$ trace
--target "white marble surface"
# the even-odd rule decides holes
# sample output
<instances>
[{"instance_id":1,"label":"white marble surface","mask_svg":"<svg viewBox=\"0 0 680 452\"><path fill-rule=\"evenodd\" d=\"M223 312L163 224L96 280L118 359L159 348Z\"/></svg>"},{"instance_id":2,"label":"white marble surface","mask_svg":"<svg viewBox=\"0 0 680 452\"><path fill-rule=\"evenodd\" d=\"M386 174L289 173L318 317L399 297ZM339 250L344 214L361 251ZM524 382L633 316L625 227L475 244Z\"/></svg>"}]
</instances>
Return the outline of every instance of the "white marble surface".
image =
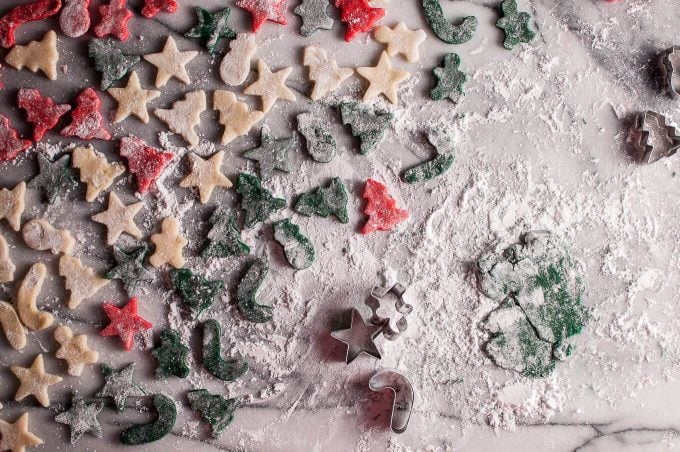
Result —
<instances>
[{"instance_id":1,"label":"white marble surface","mask_svg":"<svg viewBox=\"0 0 680 452\"><path fill-rule=\"evenodd\" d=\"M289 199L340 173L351 190L349 227L327 219L295 217L316 245L319 258L311 270L295 273L286 265L267 228L244 234L257 253L269 252L273 267L261 300L276 306L274 322L254 327L238 316L226 293L210 314L223 322L227 349L251 362L251 371L242 381L223 386L193 362L189 380L155 381L149 339L126 354L115 339L96 335L105 320L99 305L105 300L124 301L124 291L115 281L74 312L65 309L63 284L53 255L27 250L19 236L2 224L21 278L32 262L45 261L51 273L40 301L58 320L87 335L106 363L121 366L135 360L138 380L147 390L167 393L181 404L174 434L144 450L396 450L551 450L658 451L678 445L680 428L678 374L680 368L678 227L680 216L677 156L646 167L631 161L626 154L627 125L635 112L651 108L680 118L678 104L659 93L654 76L654 55L677 41L680 7L676 0L626 0L614 5L601 0L520 0L521 8L533 13L539 34L530 46L510 52L501 48L502 34L496 27L498 0L445 2L447 15L476 15L481 23L472 41L460 46L445 45L429 33L418 64L397 63L414 75L401 94L398 120L379 150L366 159L351 150L353 142L337 121L333 130L345 152L328 165L313 164L302 150L293 158L300 171L275 177L269 187ZM567 238L585 271L586 302L597 315L576 340L577 352L543 381L529 381L495 367L482 352L477 323L492 307L479 293L470 264L486 249L511 243L528 229L550 229ZM17 383L8 366L29 364L41 350L49 372L65 374L65 365L55 359L52 330L29 334L29 346L16 353L0 338L0 419L14 421L22 411L30 411L30 430L47 442L34 450L122 450L117 437L125 426L151 418L132 402L122 416L108 406L102 411L103 440L86 435L75 448L68 444L68 429L52 420L75 388L90 398L103 381L95 366L53 388L51 408L41 409L33 399L12 402ZM385 358L378 362L364 357L345 367L342 348L328 336L341 310L356 305L386 269L410 285L417 304L408 333L397 343L382 344ZM288 85L298 93L298 103L278 105L265 119L277 136L290 135L295 113L308 109L309 82L301 61L304 45L322 45L344 66L372 66L382 46L364 36L346 45L341 24L305 39L298 35L299 20L290 4L287 28L268 22L258 36L258 55L275 68L294 65ZM16 88L36 86L62 103L99 80L86 57L86 40L60 37L59 47L64 70L56 82L4 66L0 72L2 110L24 134L30 132L15 104ZM145 195L141 224L146 240L166 213L179 213L190 241L188 266L203 266L197 255L206 229L204 221L217 203L235 204L235 194L220 191L207 207L192 203L196 195L176 185L186 167L178 158L161 184L169 190ZM43 216L79 234L75 255L100 272L113 263L100 226L87 219L102 209L104 197L87 205L82 185L57 206L40 205L38 193L29 190L25 218ZM412 136L433 118L442 118L456 133L454 168L444 177L422 187L400 184L398 173L427 156L427 148ZM218 8L224 1L183 1L180 13L149 21L136 14L130 23L132 37L122 47L138 55L158 51L169 32L183 49L203 47L178 35L194 23L191 5ZM408 431L398 436L387 430L388 399L372 397L366 386L372 371L385 367L397 368L412 379L417 401ZM363 181L370 176L384 180L412 218L394 233L360 237ZM219 440L211 440L183 395L194 386L246 398L233 423ZM430 71L450 50L458 53L470 78L461 104L433 103L425 97L432 84ZM163 109L189 90L223 88L217 73L219 63L204 52L189 65L192 87L171 82L151 106ZM141 314L156 325L178 325L164 269L142 296ZM133 119L109 127L116 137L134 133L156 145L165 126L153 117L148 126ZM410 27L425 27L418 3L390 0L385 25L404 19ZM228 145L225 171L230 178L249 165L237 155L258 143L257 131ZM0 168L0 186L10 186L36 172L33 155ZM227 261L200 270L234 285L242 262ZM22 27L17 39L20 44L39 38L55 19ZM203 140L216 141L220 131L215 112L207 111L200 129ZM334 99L360 95L365 85L354 77ZM246 12L233 7L231 22L238 32L249 28ZM121 178L114 191L126 202L134 200L131 182ZM153 82L154 68L142 62L136 68L145 87ZM524 388L538 399L508 401L509 388ZM190 334L194 360L198 358L199 335L185 322L182 333ZM114 159L118 152L112 142L95 144ZM5 300L13 296L12 284L2 287ZM102 93L106 111L115 105Z\"/></svg>"}]
</instances>

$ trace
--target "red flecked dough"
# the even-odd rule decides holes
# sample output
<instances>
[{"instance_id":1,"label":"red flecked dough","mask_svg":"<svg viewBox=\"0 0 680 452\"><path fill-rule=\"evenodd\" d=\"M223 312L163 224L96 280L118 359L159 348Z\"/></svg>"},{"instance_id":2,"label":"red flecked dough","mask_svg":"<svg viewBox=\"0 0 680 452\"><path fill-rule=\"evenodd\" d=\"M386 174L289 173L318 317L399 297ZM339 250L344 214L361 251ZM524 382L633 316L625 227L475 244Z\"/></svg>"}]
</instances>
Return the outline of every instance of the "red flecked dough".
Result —
<instances>
[{"instance_id":1,"label":"red flecked dough","mask_svg":"<svg viewBox=\"0 0 680 452\"><path fill-rule=\"evenodd\" d=\"M161 151L148 145L140 139L133 136L120 138L120 156L126 158L129 172L135 175L137 183L137 192L142 193L147 192L152 185L155 185L156 181L167 165L173 158L173 154Z\"/></svg>"},{"instance_id":2,"label":"red flecked dough","mask_svg":"<svg viewBox=\"0 0 680 452\"><path fill-rule=\"evenodd\" d=\"M385 9L379 8L371 7L368 0L335 0L335 6L341 9L340 20L348 25L344 39L348 42L352 40L360 33L368 32L372 29L376 22L385 16Z\"/></svg>"},{"instance_id":3,"label":"red flecked dough","mask_svg":"<svg viewBox=\"0 0 680 452\"><path fill-rule=\"evenodd\" d=\"M33 143L29 140L19 138L16 131L12 129L8 118L0 114L0 162L12 160L20 153L28 148Z\"/></svg>"},{"instance_id":4,"label":"red flecked dough","mask_svg":"<svg viewBox=\"0 0 680 452\"><path fill-rule=\"evenodd\" d=\"M104 329L100 331L100 336L118 336L122 339L125 350L129 351L133 348L135 334L142 331L152 329L153 325L138 315L137 297L133 297L124 307L119 308L110 303L104 303L102 306L106 314L110 318L110 323Z\"/></svg>"},{"instance_id":5,"label":"red flecked dough","mask_svg":"<svg viewBox=\"0 0 680 452\"><path fill-rule=\"evenodd\" d=\"M72 122L60 132L64 136L74 136L85 140L98 139L108 140L112 137L106 129L102 126L103 117L100 111L101 106L101 102L95 91L91 88L88 88L79 94L76 100L77 107L71 112Z\"/></svg>"},{"instance_id":6,"label":"red flecked dough","mask_svg":"<svg viewBox=\"0 0 680 452\"><path fill-rule=\"evenodd\" d=\"M26 111L27 121L34 124L33 140L37 141L41 140L48 131L55 127L62 116L67 112L71 110L71 106L67 104L56 104L51 98L42 96L40 92L36 89L21 88L18 94L18 106Z\"/></svg>"},{"instance_id":7,"label":"red flecked dough","mask_svg":"<svg viewBox=\"0 0 680 452\"><path fill-rule=\"evenodd\" d=\"M153 17L160 12L173 13L177 10L177 4L176 0L144 0L144 6L141 11L142 15L148 18L152 18Z\"/></svg>"},{"instance_id":8,"label":"red flecked dough","mask_svg":"<svg viewBox=\"0 0 680 452\"><path fill-rule=\"evenodd\" d=\"M73 37L78 37L84 35L89 30L91 22L89 11L91 0L69 0L64 6L61 11L60 18L60 26L62 31L66 36Z\"/></svg>"},{"instance_id":9,"label":"red flecked dough","mask_svg":"<svg viewBox=\"0 0 680 452\"><path fill-rule=\"evenodd\" d=\"M61 0L39 0L34 2L17 6L9 11L0 18L0 45L4 48L9 48L14 46L15 42L15 32L19 27L27 22L41 20L53 16L61 9L62 5Z\"/></svg>"},{"instance_id":10,"label":"red flecked dough","mask_svg":"<svg viewBox=\"0 0 680 452\"><path fill-rule=\"evenodd\" d=\"M369 216L368 220L361 230L362 235L368 234L377 230L386 231L390 229L400 222L405 220L409 217L409 213L405 210L401 209L396 206L396 201L392 198L383 184L372 179L368 179L365 188L363 196L368 202L363 212Z\"/></svg>"},{"instance_id":11,"label":"red flecked dough","mask_svg":"<svg viewBox=\"0 0 680 452\"><path fill-rule=\"evenodd\" d=\"M237 0L236 5L237 6L250 12L252 19L252 31L257 32L265 21L270 20L283 25L287 24L287 20L285 16L286 0Z\"/></svg>"},{"instance_id":12,"label":"red flecked dough","mask_svg":"<svg viewBox=\"0 0 680 452\"><path fill-rule=\"evenodd\" d=\"M95 35L99 38L111 35L122 41L126 40L129 36L128 23L133 14L126 6L126 0L111 0L108 5L100 5L99 9L101 20L94 30Z\"/></svg>"}]
</instances>

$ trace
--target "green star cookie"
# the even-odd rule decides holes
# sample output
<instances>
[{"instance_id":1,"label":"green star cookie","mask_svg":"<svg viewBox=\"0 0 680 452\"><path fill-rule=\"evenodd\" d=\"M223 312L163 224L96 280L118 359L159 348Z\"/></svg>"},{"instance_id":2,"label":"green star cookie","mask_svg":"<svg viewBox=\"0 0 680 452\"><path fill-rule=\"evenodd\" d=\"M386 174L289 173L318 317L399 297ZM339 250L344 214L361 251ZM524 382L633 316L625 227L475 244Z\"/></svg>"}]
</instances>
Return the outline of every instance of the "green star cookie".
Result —
<instances>
[{"instance_id":1,"label":"green star cookie","mask_svg":"<svg viewBox=\"0 0 680 452\"><path fill-rule=\"evenodd\" d=\"M169 328L167 328L161 331L160 340L160 345L153 349L151 353L157 359L158 363L155 374L157 378L166 378L172 375L182 378L186 378L190 371L187 360L190 349L181 342L181 338L178 332Z\"/></svg>"},{"instance_id":2,"label":"green star cookie","mask_svg":"<svg viewBox=\"0 0 680 452\"><path fill-rule=\"evenodd\" d=\"M360 153L366 155L374 151L379 143L383 138L390 124L394 117L394 115L388 112L374 109L356 102L345 102L340 105L340 110L343 124L350 125L353 136L357 137L361 140L360 149Z\"/></svg>"},{"instance_id":3,"label":"green star cookie","mask_svg":"<svg viewBox=\"0 0 680 452\"><path fill-rule=\"evenodd\" d=\"M127 397L140 397L145 395L145 391L132 381L135 367L135 363L131 363L117 371L105 364L101 364L101 369L105 382L104 384L95 395L95 397L112 397L117 410L120 412L124 411Z\"/></svg>"},{"instance_id":4,"label":"green star cookie","mask_svg":"<svg viewBox=\"0 0 680 452\"><path fill-rule=\"evenodd\" d=\"M34 177L27 185L31 188L38 188L43 191L49 203L53 203L62 191L66 191L73 186L75 182L70 165L71 156L67 154L54 161L49 160L42 152L38 152L37 158L39 169L39 174Z\"/></svg>"},{"instance_id":5,"label":"green star cookie","mask_svg":"<svg viewBox=\"0 0 680 452\"><path fill-rule=\"evenodd\" d=\"M174 401L168 397L162 394L155 394L153 398L153 404L158 416L154 422L135 425L126 429L121 433L120 438L121 442L126 445L138 445L145 444L159 440L172 431L176 421L177 410Z\"/></svg>"},{"instance_id":6,"label":"green star cookie","mask_svg":"<svg viewBox=\"0 0 680 452\"><path fill-rule=\"evenodd\" d=\"M271 192L261 187L260 179L255 176L244 173L240 173L236 185L236 190L241 196L241 207L245 212L244 226L249 229L259 222L263 222L267 220L271 214L284 208L287 202L283 199L273 197Z\"/></svg>"},{"instance_id":7,"label":"green star cookie","mask_svg":"<svg viewBox=\"0 0 680 452\"><path fill-rule=\"evenodd\" d=\"M133 295L139 283L154 281L154 274L144 267L143 262L149 250L148 244L144 244L136 248L127 251L115 245L113 248L116 265L103 276L107 279L119 279L121 280L128 295Z\"/></svg>"},{"instance_id":8,"label":"green star cookie","mask_svg":"<svg viewBox=\"0 0 680 452\"><path fill-rule=\"evenodd\" d=\"M71 407L69 410L59 413L55 418L56 422L69 425L70 429L71 444L75 445L84 434L89 432L100 439L103 436L101 427L99 422L97 416L103 408L103 403L85 403L81 396L77 392L73 392Z\"/></svg>"},{"instance_id":9,"label":"green star cookie","mask_svg":"<svg viewBox=\"0 0 680 452\"><path fill-rule=\"evenodd\" d=\"M219 395L215 395L210 393L204 389L188 390L187 397L193 410L200 411L202 419L210 425L213 438L217 438L222 432L234 419L234 412L239 405L238 399L227 399Z\"/></svg>"},{"instance_id":10,"label":"green star cookie","mask_svg":"<svg viewBox=\"0 0 680 452\"><path fill-rule=\"evenodd\" d=\"M100 86L102 90L106 90L116 81L125 77L131 68L140 61L140 57L136 55L124 55L120 49L112 45L112 40L96 39L89 40L89 57L95 60L95 70L103 75Z\"/></svg>"},{"instance_id":11,"label":"green star cookie","mask_svg":"<svg viewBox=\"0 0 680 452\"><path fill-rule=\"evenodd\" d=\"M206 309L212 305L219 291L223 289L224 285L223 281L217 280L210 280L200 275L194 274L190 269L172 269L170 272L170 277L173 287L180 295L183 302L191 308L197 317Z\"/></svg>"},{"instance_id":12,"label":"green star cookie","mask_svg":"<svg viewBox=\"0 0 680 452\"><path fill-rule=\"evenodd\" d=\"M467 79L467 75L459 70L460 58L456 53L450 53L445 55L440 66L433 69L432 74L437 80L437 84L430 92L430 97L434 100L441 100L448 98L456 104L460 96L464 93L463 86Z\"/></svg>"},{"instance_id":13,"label":"green star cookie","mask_svg":"<svg viewBox=\"0 0 680 452\"><path fill-rule=\"evenodd\" d=\"M263 323L271 321L273 308L269 306L258 304L256 300L256 295L268 272L269 267L267 259L256 258L249 266L237 289L237 305L241 313L246 319L256 323Z\"/></svg>"},{"instance_id":14,"label":"green star cookie","mask_svg":"<svg viewBox=\"0 0 680 452\"><path fill-rule=\"evenodd\" d=\"M299 270L305 269L312 265L315 259L315 251L312 243L307 237L300 233L299 226L293 223L288 219L284 219L273 224L274 238L284 249L284 253L289 264L293 267Z\"/></svg>"},{"instance_id":15,"label":"green star cookie","mask_svg":"<svg viewBox=\"0 0 680 452\"><path fill-rule=\"evenodd\" d=\"M296 142L294 136L278 139L276 139L271 135L268 126L262 126L261 131L261 143L260 147L249 150L242 154L245 158L258 161L261 180L266 182L270 179L275 169L286 172L291 170L288 154L291 149L295 146Z\"/></svg>"},{"instance_id":16,"label":"green star cookie","mask_svg":"<svg viewBox=\"0 0 680 452\"><path fill-rule=\"evenodd\" d=\"M496 23L496 26L504 31L505 35L504 46L506 49L511 50L517 45L521 43L527 43L534 39L535 34L531 28L529 22L532 16L526 12L518 12L516 0L504 0L501 5L502 12L504 17L500 18Z\"/></svg>"},{"instance_id":17,"label":"green star cookie","mask_svg":"<svg viewBox=\"0 0 680 452\"><path fill-rule=\"evenodd\" d=\"M308 216L317 215L325 218L331 215L335 216L341 223L348 223L349 221L347 209L348 197L346 189L341 179L336 177L331 180L327 187L319 187L309 192L302 194L298 199L294 207L295 211L303 215Z\"/></svg>"},{"instance_id":18,"label":"green star cookie","mask_svg":"<svg viewBox=\"0 0 680 452\"><path fill-rule=\"evenodd\" d=\"M249 367L247 362L234 359L223 360L221 356L221 328L219 322L213 319L203 322L203 366L214 376L223 381L234 381L244 375L247 371Z\"/></svg>"},{"instance_id":19,"label":"green star cookie","mask_svg":"<svg viewBox=\"0 0 680 452\"><path fill-rule=\"evenodd\" d=\"M219 257L242 256L246 255L250 252L250 248L240 240L240 233L236 225L236 219L232 210L225 207L217 207L213 212L209 220L212 226L207 236L208 243L201 252L201 257Z\"/></svg>"},{"instance_id":20,"label":"green star cookie","mask_svg":"<svg viewBox=\"0 0 680 452\"><path fill-rule=\"evenodd\" d=\"M189 38L198 38L206 41L206 47L211 55L217 51L217 44L220 38L232 39L236 37L236 33L228 26L227 22L231 12L230 8L225 8L219 11L211 12L197 6L196 11L199 23L184 35Z\"/></svg>"}]
</instances>

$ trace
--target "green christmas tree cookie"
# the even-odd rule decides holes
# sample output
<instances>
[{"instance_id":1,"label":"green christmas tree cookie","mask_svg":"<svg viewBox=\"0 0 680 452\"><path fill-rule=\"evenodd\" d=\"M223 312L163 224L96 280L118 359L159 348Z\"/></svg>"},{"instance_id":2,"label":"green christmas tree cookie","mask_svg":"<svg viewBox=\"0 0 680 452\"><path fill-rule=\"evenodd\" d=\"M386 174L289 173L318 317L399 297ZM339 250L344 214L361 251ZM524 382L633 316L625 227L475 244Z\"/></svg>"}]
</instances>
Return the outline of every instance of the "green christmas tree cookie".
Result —
<instances>
[{"instance_id":1,"label":"green christmas tree cookie","mask_svg":"<svg viewBox=\"0 0 680 452\"><path fill-rule=\"evenodd\" d=\"M70 164L70 155L67 154L54 161L49 160L42 152L36 154L39 167L39 173L26 185L30 188L37 188L42 190L49 203L53 203L61 193L67 190L75 184L75 179L72 172Z\"/></svg>"},{"instance_id":2,"label":"green christmas tree cookie","mask_svg":"<svg viewBox=\"0 0 680 452\"><path fill-rule=\"evenodd\" d=\"M201 252L201 257L217 257L222 258L234 256L238 257L246 255L250 252L250 248L240 240L240 233L237 227L235 215L232 210L226 207L217 207L213 212L209 220L212 226L207 236L208 243Z\"/></svg>"},{"instance_id":3,"label":"green christmas tree cookie","mask_svg":"<svg viewBox=\"0 0 680 452\"><path fill-rule=\"evenodd\" d=\"M138 445L145 444L159 440L172 431L176 421L177 410L174 401L168 397L162 394L155 394L153 397L153 404L158 416L154 422L143 424L135 425L126 429L121 433L120 438L121 442L126 445Z\"/></svg>"},{"instance_id":4,"label":"green christmas tree cookie","mask_svg":"<svg viewBox=\"0 0 680 452\"><path fill-rule=\"evenodd\" d=\"M112 40L108 39L93 39L89 41L89 57L95 60L95 70L103 75L100 86L102 90L106 90L116 81L125 77L133 66L139 62L141 58L136 55L124 55L120 49L112 45Z\"/></svg>"},{"instance_id":5,"label":"green christmas tree cookie","mask_svg":"<svg viewBox=\"0 0 680 452\"><path fill-rule=\"evenodd\" d=\"M465 17L459 25L454 25L448 21L445 17L439 0L422 0L422 6L424 15L428 24L436 36L443 41L450 44L461 44L470 40L475 32L478 22L475 16L471 16Z\"/></svg>"},{"instance_id":6,"label":"green christmas tree cookie","mask_svg":"<svg viewBox=\"0 0 680 452\"><path fill-rule=\"evenodd\" d=\"M434 100L442 100L447 98L456 103L460 97L464 93L463 86L467 79L467 75L459 70L460 60L459 56L453 52L445 55L440 66L433 69L432 74L437 80L437 84L430 92L430 97Z\"/></svg>"},{"instance_id":7,"label":"green christmas tree cookie","mask_svg":"<svg viewBox=\"0 0 680 452\"><path fill-rule=\"evenodd\" d=\"M232 39L236 37L236 33L227 24L230 15L231 9L227 8L212 13L197 6L196 11L199 23L184 35L189 38L197 38L206 41L206 47L211 55L216 53L218 41L223 38Z\"/></svg>"},{"instance_id":8,"label":"green christmas tree cookie","mask_svg":"<svg viewBox=\"0 0 680 452\"><path fill-rule=\"evenodd\" d=\"M262 188L260 179L253 175L244 173L240 173L236 185L236 190L241 196L241 207L245 212L245 217L244 226L249 229L259 222L265 222L273 212L283 209L287 202L283 199L273 197L270 191Z\"/></svg>"},{"instance_id":9,"label":"green christmas tree cookie","mask_svg":"<svg viewBox=\"0 0 680 452\"><path fill-rule=\"evenodd\" d=\"M286 219L273 223L274 238L284 249L284 253L289 264L293 267L299 270L307 268L312 265L315 259L315 251L313 245L309 239L300 233L299 226Z\"/></svg>"},{"instance_id":10,"label":"green christmas tree cookie","mask_svg":"<svg viewBox=\"0 0 680 452\"><path fill-rule=\"evenodd\" d=\"M349 219L347 209L348 197L346 189L341 179L336 177L331 180L327 187L322 186L301 195L298 199L294 207L295 211L303 215L308 216L317 215L325 218L331 215L335 216L341 223L348 223Z\"/></svg>"},{"instance_id":11,"label":"green christmas tree cookie","mask_svg":"<svg viewBox=\"0 0 680 452\"><path fill-rule=\"evenodd\" d=\"M242 315L248 320L258 323L264 323L271 320L273 308L271 306L261 305L257 303L256 298L257 293L265 278L269 268L267 259L256 258L249 266L237 289L237 305Z\"/></svg>"},{"instance_id":12,"label":"green christmas tree cookie","mask_svg":"<svg viewBox=\"0 0 680 452\"><path fill-rule=\"evenodd\" d=\"M388 112L374 109L356 102L345 102L340 105L340 110L343 124L350 125L353 136L360 138L360 153L366 155L374 151L379 143L384 137L386 131L394 117L394 115Z\"/></svg>"},{"instance_id":13,"label":"green christmas tree cookie","mask_svg":"<svg viewBox=\"0 0 680 452\"><path fill-rule=\"evenodd\" d=\"M221 356L221 328L219 322L213 319L203 322L203 366L214 376L223 381L235 381L247 372L249 367L247 362L234 359L223 360Z\"/></svg>"},{"instance_id":14,"label":"green christmas tree cookie","mask_svg":"<svg viewBox=\"0 0 680 452\"><path fill-rule=\"evenodd\" d=\"M167 327L161 332L159 345L151 351L152 355L157 359L158 363L155 374L157 378L166 378L172 375L182 378L186 378L190 370L187 361L190 349L181 342L181 338L178 332Z\"/></svg>"},{"instance_id":15,"label":"green christmas tree cookie","mask_svg":"<svg viewBox=\"0 0 680 452\"><path fill-rule=\"evenodd\" d=\"M531 28L529 23L531 19L531 15L526 12L518 12L516 0L504 0L501 4L501 8L504 16L496 22L496 26L504 31L505 35L504 46L506 49L511 50L520 43L528 43L535 38L535 34Z\"/></svg>"},{"instance_id":16,"label":"green christmas tree cookie","mask_svg":"<svg viewBox=\"0 0 680 452\"><path fill-rule=\"evenodd\" d=\"M206 309L212 305L216 296L224 288L224 282L220 280L210 280L200 275L194 273L189 269L181 268L183 269L170 269L170 275L171 283L182 299L183 303L189 306L197 317Z\"/></svg>"},{"instance_id":17,"label":"green christmas tree cookie","mask_svg":"<svg viewBox=\"0 0 680 452\"><path fill-rule=\"evenodd\" d=\"M187 397L192 408L200 413L203 420L211 426L212 437L217 438L234 419L234 413L240 402L236 399L228 399L219 395L215 395L210 393L204 389L188 390Z\"/></svg>"}]
</instances>

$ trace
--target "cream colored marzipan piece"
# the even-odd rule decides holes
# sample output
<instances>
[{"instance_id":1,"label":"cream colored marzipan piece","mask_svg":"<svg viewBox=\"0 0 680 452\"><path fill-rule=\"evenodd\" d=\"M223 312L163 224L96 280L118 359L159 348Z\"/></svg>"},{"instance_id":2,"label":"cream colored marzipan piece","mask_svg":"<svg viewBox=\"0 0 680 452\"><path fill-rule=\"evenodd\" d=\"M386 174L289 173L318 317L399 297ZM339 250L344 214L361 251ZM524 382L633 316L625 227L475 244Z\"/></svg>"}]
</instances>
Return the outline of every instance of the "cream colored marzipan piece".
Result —
<instances>
[{"instance_id":1,"label":"cream colored marzipan piece","mask_svg":"<svg viewBox=\"0 0 680 452\"><path fill-rule=\"evenodd\" d=\"M338 67L336 61L329 58L325 50L314 46L309 46L305 48L303 59L303 64L309 68L309 78L314 84L310 97L313 100L317 100L334 91L339 87L342 82L354 74L354 70L350 68L344 68Z\"/></svg>"},{"instance_id":2,"label":"cream colored marzipan piece","mask_svg":"<svg viewBox=\"0 0 680 452\"><path fill-rule=\"evenodd\" d=\"M112 245L116 242L122 233L126 233L137 239L142 238L142 232L135 223L134 218L144 204L140 202L128 205L127 206L122 203L115 193L111 192L109 195L108 209L92 216L91 220L105 225L107 229L107 244Z\"/></svg>"},{"instance_id":3,"label":"cream colored marzipan piece","mask_svg":"<svg viewBox=\"0 0 680 452\"><path fill-rule=\"evenodd\" d=\"M19 231L21 226L21 216L25 208L25 201L26 183L22 181L15 186L12 190L5 188L0 189L0 219L5 218L14 231Z\"/></svg>"},{"instance_id":4,"label":"cream colored marzipan piece","mask_svg":"<svg viewBox=\"0 0 680 452\"><path fill-rule=\"evenodd\" d=\"M147 103L159 97L161 91L142 89L137 73L133 70L128 80L126 88L110 88L106 91L117 101L117 108L113 120L114 124L122 121L132 114L138 118L144 123L149 123L149 116L147 108Z\"/></svg>"},{"instance_id":5,"label":"cream colored marzipan piece","mask_svg":"<svg viewBox=\"0 0 680 452\"><path fill-rule=\"evenodd\" d=\"M59 59L59 54L57 48L57 36L55 32L50 29L43 37L41 41L31 41L27 46L15 45L7 55L5 59L5 62L19 71L25 67L35 73L40 70L51 80L57 80L57 63Z\"/></svg>"},{"instance_id":6,"label":"cream colored marzipan piece","mask_svg":"<svg viewBox=\"0 0 680 452\"><path fill-rule=\"evenodd\" d=\"M206 204L209 200L214 189L218 187L230 188L233 184L221 171L221 167L225 153L224 150L216 153L208 159L204 159L193 153L188 154L191 165L190 173L180 182L180 187L186 188L191 187L195 187L198 189L201 203Z\"/></svg>"},{"instance_id":7,"label":"cream colored marzipan piece","mask_svg":"<svg viewBox=\"0 0 680 452\"><path fill-rule=\"evenodd\" d=\"M218 122L224 126L224 130L221 141L221 145L226 145L238 137L247 134L253 126L264 117L263 111L250 111L248 105L242 102L238 101L235 94L231 92L222 90L215 90L213 100L213 108L220 113Z\"/></svg>"},{"instance_id":8,"label":"cream colored marzipan piece","mask_svg":"<svg viewBox=\"0 0 680 452\"><path fill-rule=\"evenodd\" d=\"M0 301L0 324L9 343L13 348L19 350L26 346L26 334L23 326L13 305L4 301Z\"/></svg>"},{"instance_id":9,"label":"cream colored marzipan piece","mask_svg":"<svg viewBox=\"0 0 680 452\"><path fill-rule=\"evenodd\" d=\"M262 111L266 113L270 110L279 99L291 101L296 101L296 96L284 83L292 71L291 67L284 68L274 73L270 69L264 60L260 59L258 62L258 79L244 90L244 94L258 96L262 99Z\"/></svg>"},{"instance_id":10,"label":"cream colored marzipan piece","mask_svg":"<svg viewBox=\"0 0 680 452\"><path fill-rule=\"evenodd\" d=\"M125 166L117 163L109 163L106 157L89 146L85 147L80 146L75 148L72 152L72 157L73 167L80 169L80 181L87 184L86 199L89 202L93 202L101 192L110 187L114 180L125 172Z\"/></svg>"},{"instance_id":11,"label":"cream colored marzipan piece","mask_svg":"<svg viewBox=\"0 0 680 452\"><path fill-rule=\"evenodd\" d=\"M207 105L205 91L195 91L186 94L183 100L176 101L173 105L171 109L158 109L154 110L154 114L168 125L171 131L180 135L193 147L199 145L199 138L194 129L194 127L200 124L200 114L206 110Z\"/></svg>"},{"instance_id":12,"label":"cream colored marzipan piece","mask_svg":"<svg viewBox=\"0 0 680 452\"><path fill-rule=\"evenodd\" d=\"M0 234L0 283L10 282L14 280L14 274L16 267L11 258L9 254L9 248L7 243L4 237Z\"/></svg>"},{"instance_id":13,"label":"cream colored marzipan piece","mask_svg":"<svg viewBox=\"0 0 680 452\"><path fill-rule=\"evenodd\" d=\"M420 59L419 47L427 38L426 34L422 29L415 30L411 30L402 22L392 29L384 25L376 28L374 34L376 41L387 45L386 51L389 57L393 57L397 55L403 55L406 60L410 63L416 62Z\"/></svg>"},{"instance_id":14,"label":"cream colored marzipan piece","mask_svg":"<svg viewBox=\"0 0 680 452\"><path fill-rule=\"evenodd\" d=\"M35 263L29 269L21 283L16 296L16 310L21 320L28 329L35 330L41 330L50 327L54 320L52 314L42 311L37 308L37 298L40 292L45 279L47 270L45 265L41 263Z\"/></svg>"},{"instance_id":15,"label":"cream colored marzipan piece","mask_svg":"<svg viewBox=\"0 0 680 452\"><path fill-rule=\"evenodd\" d=\"M411 76L408 72L392 68L387 52L383 51L378 63L375 67L361 67L357 68L357 72L364 78L369 81L369 86L366 91L363 98L364 102L371 100L383 93L393 104L398 104L397 85Z\"/></svg>"},{"instance_id":16,"label":"cream colored marzipan piece","mask_svg":"<svg viewBox=\"0 0 680 452\"><path fill-rule=\"evenodd\" d=\"M15 401L19 401L32 394L43 407L47 407L50 403L48 391L48 387L62 381L62 377L47 373L44 367L43 354L38 354L29 369L18 366L11 366L10 369L20 381L20 385L15 395Z\"/></svg>"},{"instance_id":17,"label":"cream colored marzipan piece","mask_svg":"<svg viewBox=\"0 0 680 452\"><path fill-rule=\"evenodd\" d=\"M25 452L27 447L39 445L44 443L39 437L28 431L28 413L25 412L12 424L0 419L0 450L8 450L12 452Z\"/></svg>"},{"instance_id":18,"label":"cream colored marzipan piece","mask_svg":"<svg viewBox=\"0 0 680 452\"><path fill-rule=\"evenodd\" d=\"M44 251L48 250L55 255L61 253L65 255L71 254L75 243L74 238L68 230L54 228L50 223L43 219L35 219L29 221L24 224L22 231L23 238L27 246L35 250Z\"/></svg>"},{"instance_id":19,"label":"cream colored marzipan piece","mask_svg":"<svg viewBox=\"0 0 680 452\"><path fill-rule=\"evenodd\" d=\"M165 85L173 76L185 84L191 84L190 78L186 70L186 66L191 60L197 56L199 52L195 51L179 51L173 38L169 35L162 51L158 53L144 55L143 58L157 68L157 74L155 84L157 88Z\"/></svg>"},{"instance_id":20,"label":"cream colored marzipan piece","mask_svg":"<svg viewBox=\"0 0 680 452\"><path fill-rule=\"evenodd\" d=\"M81 302L97 293L100 289L108 284L110 280L101 277L94 272L94 270L83 265L80 259L72 256L61 256L59 263L59 273L65 280L65 287L70 293L67 305L69 309L75 309Z\"/></svg>"},{"instance_id":21,"label":"cream colored marzipan piece","mask_svg":"<svg viewBox=\"0 0 680 452\"><path fill-rule=\"evenodd\" d=\"M188 243L186 239L181 235L179 222L173 217L168 217L163 220L161 227L161 232L151 236L150 240L155 246L155 251L148 261L155 267L159 267L167 263L176 268L180 268L184 266L185 260L182 254L184 248Z\"/></svg>"},{"instance_id":22,"label":"cream colored marzipan piece","mask_svg":"<svg viewBox=\"0 0 680 452\"><path fill-rule=\"evenodd\" d=\"M88 346L87 341L87 336L83 334L74 336L72 331L68 326L62 325L55 329L54 334L55 340L61 345L54 354L58 359L62 359L66 361L68 365L68 374L74 376L80 376L86 364L93 364L98 362L99 354Z\"/></svg>"},{"instance_id":23,"label":"cream colored marzipan piece","mask_svg":"<svg viewBox=\"0 0 680 452\"><path fill-rule=\"evenodd\" d=\"M224 57L220 65L220 75L223 82L229 86L238 86L244 83L250 71L251 65L251 60L257 49L255 37L254 33L239 33L236 38L230 42L230 50Z\"/></svg>"}]
</instances>

